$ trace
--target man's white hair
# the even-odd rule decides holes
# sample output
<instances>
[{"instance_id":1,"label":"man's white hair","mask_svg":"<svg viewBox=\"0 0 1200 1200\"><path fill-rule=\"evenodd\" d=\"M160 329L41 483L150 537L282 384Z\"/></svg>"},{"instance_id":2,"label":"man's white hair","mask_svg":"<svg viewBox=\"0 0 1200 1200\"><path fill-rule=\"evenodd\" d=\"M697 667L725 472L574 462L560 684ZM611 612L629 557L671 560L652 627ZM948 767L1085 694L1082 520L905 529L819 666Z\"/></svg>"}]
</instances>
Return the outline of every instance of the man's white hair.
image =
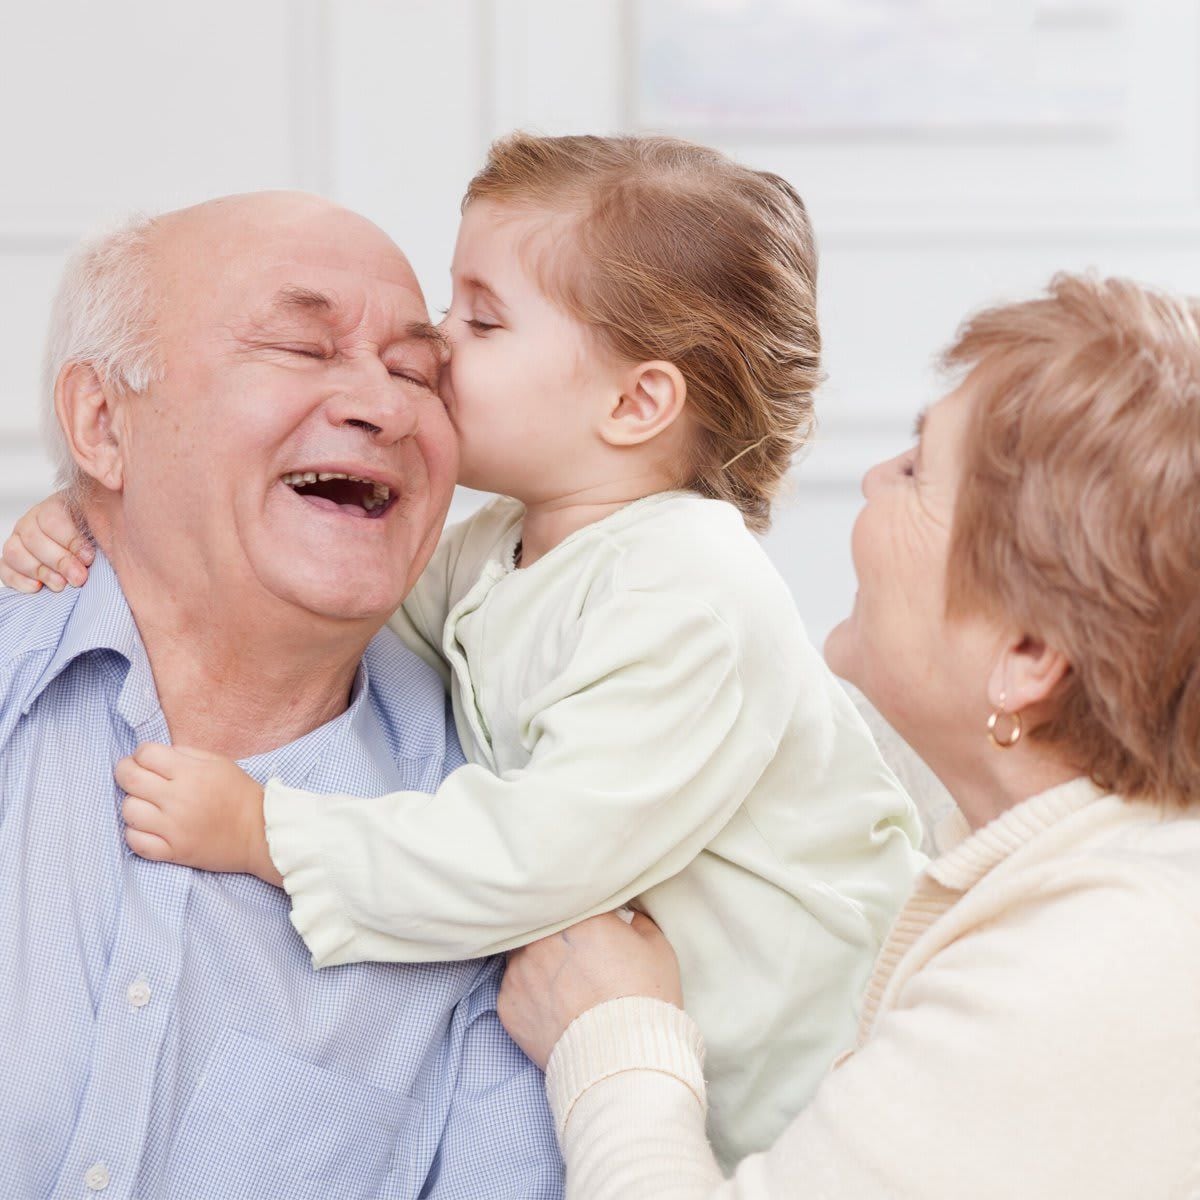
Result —
<instances>
[{"instance_id":1,"label":"man's white hair","mask_svg":"<svg viewBox=\"0 0 1200 1200\"><path fill-rule=\"evenodd\" d=\"M113 230L83 243L68 260L52 309L44 362L44 430L56 467L58 485L67 489L70 500L77 504L89 479L74 459L53 407L56 382L63 367L72 362L88 363L105 384L127 393L140 394L160 379L162 366L158 348L152 288L151 248L157 218L139 215L128 218Z\"/></svg>"}]
</instances>

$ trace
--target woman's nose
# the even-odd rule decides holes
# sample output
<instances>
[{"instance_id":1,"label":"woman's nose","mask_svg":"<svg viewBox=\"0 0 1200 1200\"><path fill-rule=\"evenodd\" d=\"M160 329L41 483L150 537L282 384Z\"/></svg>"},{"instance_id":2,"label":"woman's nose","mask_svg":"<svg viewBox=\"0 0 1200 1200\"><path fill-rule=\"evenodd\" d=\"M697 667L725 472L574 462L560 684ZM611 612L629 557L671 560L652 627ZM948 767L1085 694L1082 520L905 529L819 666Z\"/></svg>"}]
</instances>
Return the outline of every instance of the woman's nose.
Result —
<instances>
[{"instance_id":1,"label":"woman's nose","mask_svg":"<svg viewBox=\"0 0 1200 1200\"><path fill-rule=\"evenodd\" d=\"M886 465L881 463L873 466L864 473L861 484L861 490L864 498L869 500L878 485L880 476Z\"/></svg>"}]
</instances>

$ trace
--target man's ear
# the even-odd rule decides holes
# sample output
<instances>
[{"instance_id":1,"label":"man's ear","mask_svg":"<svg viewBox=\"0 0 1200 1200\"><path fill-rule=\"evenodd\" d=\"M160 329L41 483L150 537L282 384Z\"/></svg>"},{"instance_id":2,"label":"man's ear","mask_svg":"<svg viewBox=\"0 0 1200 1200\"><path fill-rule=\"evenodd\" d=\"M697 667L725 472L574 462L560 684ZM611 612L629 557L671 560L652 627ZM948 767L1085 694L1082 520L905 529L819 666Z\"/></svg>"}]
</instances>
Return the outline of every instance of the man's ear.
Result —
<instances>
[{"instance_id":1,"label":"man's ear","mask_svg":"<svg viewBox=\"0 0 1200 1200\"><path fill-rule=\"evenodd\" d=\"M671 426L682 413L686 399L686 383L680 371L674 364L664 361L652 361L639 364L624 375L620 393L616 403L606 417L601 428L601 438L611 446L633 446L647 442Z\"/></svg>"},{"instance_id":2,"label":"man's ear","mask_svg":"<svg viewBox=\"0 0 1200 1200\"><path fill-rule=\"evenodd\" d=\"M1017 713L1048 700L1071 668L1065 655L1042 640L1030 635L1014 635L1002 649L996 660L988 685L988 699L997 709L1002 706L1008 713Z\"/></svg>"},{"instance_id":3,"label":"man's ear","mask_svg":"<svg viewBox=\"0 0 1200 1200\"><path fill-rule=\"evenodd\" d=\"M112 394L89 363L71 362L62 367L56 382L54 397L55 411L73 457L84 472L110 491L121 492L123 484L123 461Z\"/></svg>"}]
</instances>

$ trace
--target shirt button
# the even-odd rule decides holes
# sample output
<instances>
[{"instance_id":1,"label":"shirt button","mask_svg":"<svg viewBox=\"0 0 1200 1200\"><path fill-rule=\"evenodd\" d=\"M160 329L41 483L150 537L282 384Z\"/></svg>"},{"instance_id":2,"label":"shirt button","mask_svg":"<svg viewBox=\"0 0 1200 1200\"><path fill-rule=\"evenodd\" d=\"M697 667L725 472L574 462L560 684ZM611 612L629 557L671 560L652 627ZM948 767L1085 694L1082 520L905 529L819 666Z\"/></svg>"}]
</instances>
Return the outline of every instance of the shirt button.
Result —
<instances>
[{"instance_id":1,"label":"shirt button","mask_svg":"<svg viewBox=\"0 0 1200 1200\"><path fill-rule=\"evenodd\" d=\"M143 980L137 980L127 988L127 996L129 1004L136 1009L144 1007L149 1001L151 997L151 992L147 983Z\"/></svg>"},{"instance_id":2,"label":"shirt button","mask_svg":"<svg viewBox=\"0 0 1200 1200\"><path fill-rule=\"evenodd\" d=\"M96 1162L85 1172L84 1179L85 1185L90 1191L97 1192L104 1190L110 1184L110 1175L106 1164L102 1162Z\"/></svg>"}]
</instances>

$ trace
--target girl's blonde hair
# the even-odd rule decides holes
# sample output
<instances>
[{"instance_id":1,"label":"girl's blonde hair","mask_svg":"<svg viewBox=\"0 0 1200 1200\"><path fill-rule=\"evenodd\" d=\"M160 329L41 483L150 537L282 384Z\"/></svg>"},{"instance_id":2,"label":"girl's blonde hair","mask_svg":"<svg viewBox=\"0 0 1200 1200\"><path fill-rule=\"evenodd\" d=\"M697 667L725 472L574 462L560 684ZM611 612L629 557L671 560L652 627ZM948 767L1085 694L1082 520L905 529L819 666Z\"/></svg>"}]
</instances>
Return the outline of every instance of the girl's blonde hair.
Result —
<instances>
[{"instance_id":1,"label":"girl's blonde hair","mask_svg":"<svg viewBox=\"0 0 1200 1200\"><path fill-rule=\"evenodd\" d=\"M470 183L463 206L485 199L565 217L571 246L545 284L549 292L617 354L628 361L666 360L675 364L686 381L688 407L696 434L683 486L738 506L750 529L761 533L769 527L771 508L796 451L807 442L814 424L813 392L820 381L820 341L815 304L816 254L805 206L791 185L778 176L739 165L713 149L668 137L535 136L518 132L493 144L484 167Z\"/></svg>"}]
</instances>

